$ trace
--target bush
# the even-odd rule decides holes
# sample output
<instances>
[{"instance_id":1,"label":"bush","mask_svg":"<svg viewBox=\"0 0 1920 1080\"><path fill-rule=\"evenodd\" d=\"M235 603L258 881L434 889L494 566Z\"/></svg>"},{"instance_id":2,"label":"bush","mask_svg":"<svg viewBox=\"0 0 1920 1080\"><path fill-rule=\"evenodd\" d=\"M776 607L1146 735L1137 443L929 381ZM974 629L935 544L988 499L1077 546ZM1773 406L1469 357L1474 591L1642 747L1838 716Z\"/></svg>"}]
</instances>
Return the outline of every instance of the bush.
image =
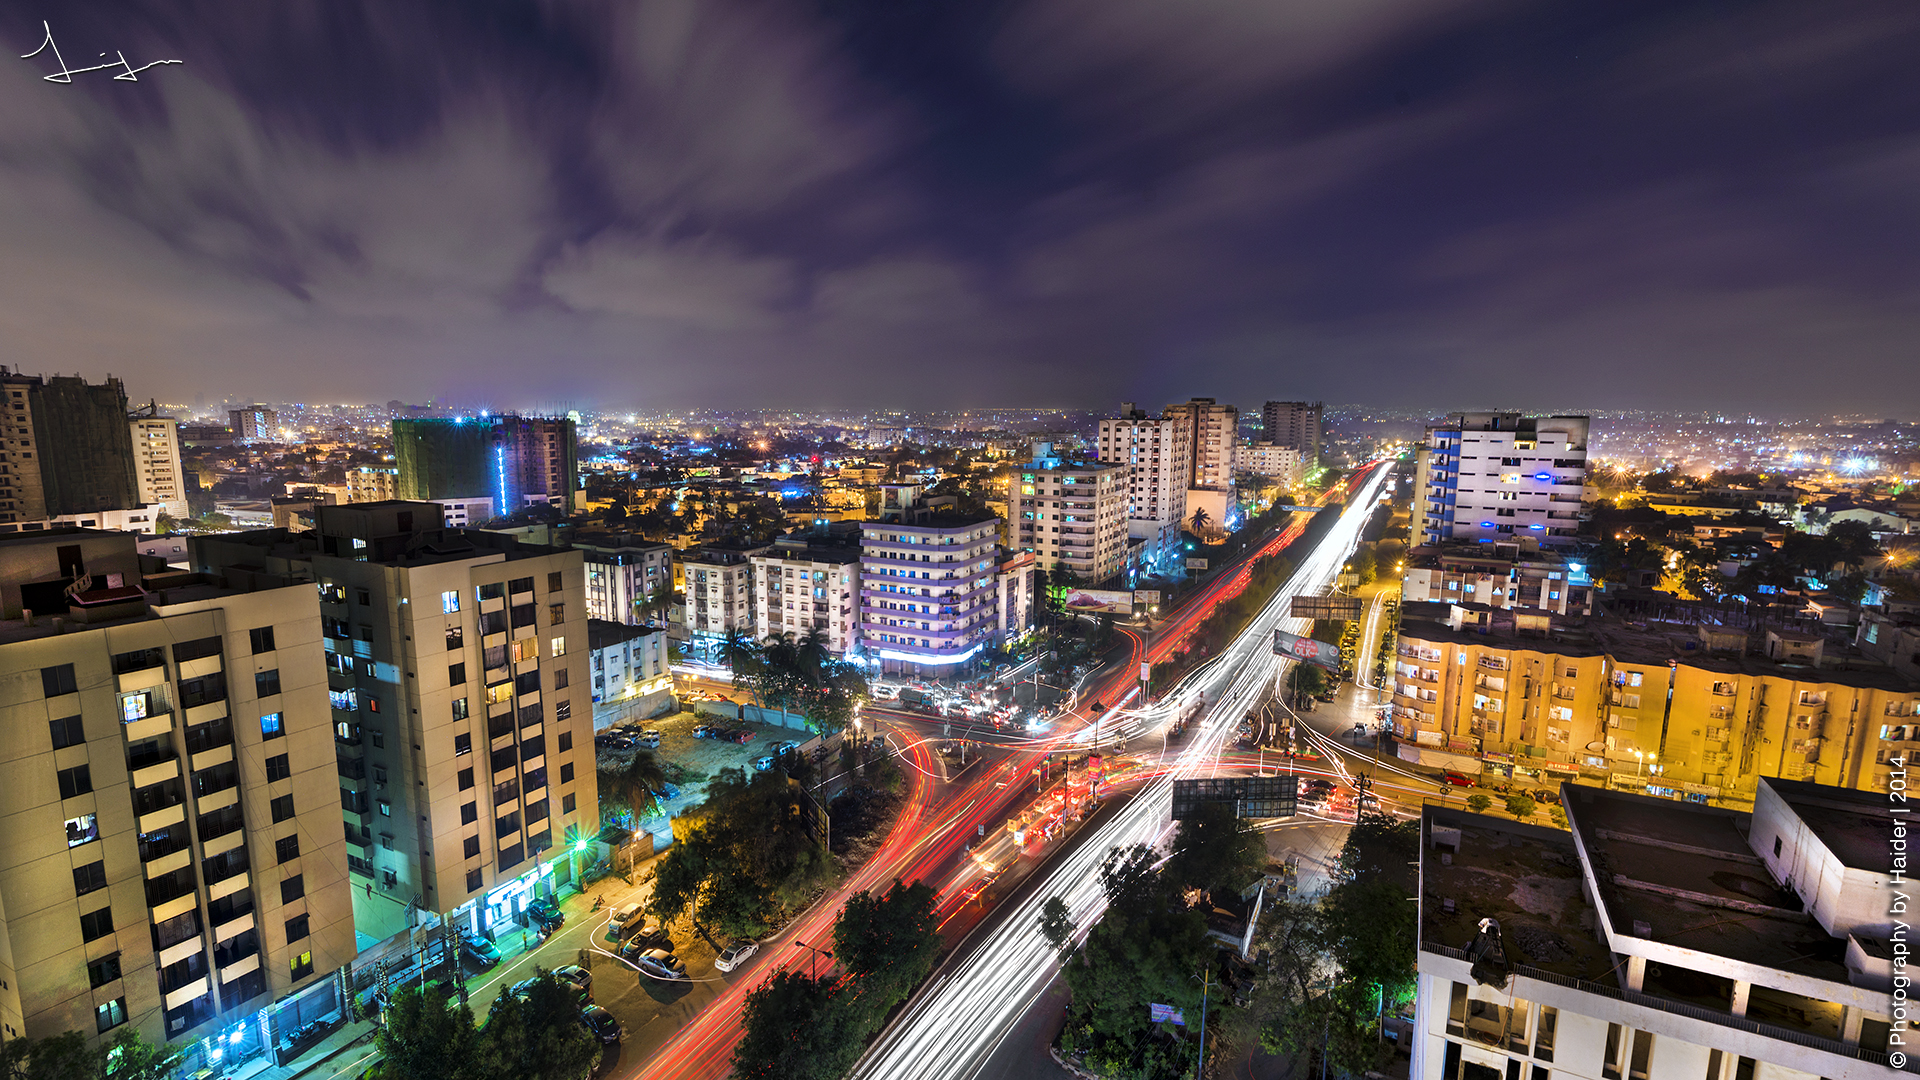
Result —
<instances>
[{"instance_id":1,"label":"bush","mask_svg":"<svg viewBox=\"0 0 1920 1080\"><path fill-rule=\"evenodd\" d=\"M1481 793L1476 793L1466 798L1466 806L1472 813L1484 813L1490 808L1492 801L1490 797Z\"/></svg>"}]
</instances>

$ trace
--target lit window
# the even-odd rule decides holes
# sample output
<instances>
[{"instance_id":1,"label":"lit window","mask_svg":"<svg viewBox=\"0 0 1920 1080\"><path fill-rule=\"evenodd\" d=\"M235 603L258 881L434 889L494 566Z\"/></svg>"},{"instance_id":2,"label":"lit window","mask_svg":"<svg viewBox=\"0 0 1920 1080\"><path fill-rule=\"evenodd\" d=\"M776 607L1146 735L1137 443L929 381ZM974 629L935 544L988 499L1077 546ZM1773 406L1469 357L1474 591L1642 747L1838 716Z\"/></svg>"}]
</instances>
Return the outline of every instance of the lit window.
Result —
<instances>
[{"instance_id":1,"label":"lit window","mask_svg":"<svg viewBox=\"0 0 1920 1080\"><path fill-rule=\"evenodd\" d=\"M123 695L121 709L124 722L131 723L147 718L152 712L151 690Z\"/></svg>"},{"instance_id":2,"label":"lit window","mask_svg":"<svg viewBox=\"0 0 1920 1080\"><path fill-rule=\"evenodd\" d=\"M67 844L70 849L94 841L98 839L97 815L90 813L67 819L65 823Z\"/></svg>"},{"instance_id":3,"label":"lit window","mask_svg":"<svg viewBox=\"0 0 1920 1080\"><path fill-rule=\"evenodd\" d=\"M553 637L550 642L551 649L550 650L552 656L557 657L565 655L565 637Z\"/></svg>"},{"instance_id":4,"label":"lit window","mask_svg":"<svg viewBox=\"0 0 1920 1080\"><path fill-rule=\"evenodd\" d=\"M456 590L442 592L443 613L457 613L460 609L460 593Z\"/></svg>"}]
</instances>

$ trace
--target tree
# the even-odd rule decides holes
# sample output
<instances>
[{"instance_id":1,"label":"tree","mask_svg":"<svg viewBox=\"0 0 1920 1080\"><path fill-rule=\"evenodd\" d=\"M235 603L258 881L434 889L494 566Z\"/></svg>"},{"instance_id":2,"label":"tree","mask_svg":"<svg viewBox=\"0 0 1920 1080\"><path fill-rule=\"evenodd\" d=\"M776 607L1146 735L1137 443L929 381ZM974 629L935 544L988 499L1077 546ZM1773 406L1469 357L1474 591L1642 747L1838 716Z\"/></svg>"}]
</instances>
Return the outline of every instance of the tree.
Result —
<instances>
[{"instance_id":1,"label":"tree","mask_svg":"<svg viewBox=\"0 0 1920 1080\"><path fill-rule=\"evenodd\" d=\"M487 1080L580 1080L597 1061L601 1052L598 1042L579 1021L579 1008L572 989L562 985L545 970L540 970L524 999L513 993L502 993L493 1001L479 1043L480 1075Z\"/></svg>"},{"instance_id":2,"label":"tree","mask_svg":"<svg viewBox=\"0 0 1920 1080\"><path fill-rule=\"evenodd\" d=\"M603 514L603 520L606 525L616 527L623 525L626 521L628 516L627 508L624 503L617 500L610 503Z\"/></svg>"},{"instance_id":3,"label":"tree","mask_svg":"<svg viewBox=\"0 0 1920 1080\"><path fill-rule=\"evenodd\" d=\"M851 1070L871 1033L860 1012L852 1006L851 995L831 976L815 979L798 970L780 969L747 996L743 1008L740 1039L733 1053L734 1074L744 1080L838 1080Z\"/></svg>"},{"instance_id":4,"label":"tree","mask_svg":"<svg viewBox=\"0 0 1920 1080\"><path fill-rule=\"evenodd\" d=\"M747 777L740 768L720 771L710 784L705 804L674 819L676 841L657 864L653 910L666 921L687 913L698 925L714 927L731 936L756 937L766 934L777 917L806 903L831 874L831 865L814 828L810 799L778 769Z\"/></svg>"},{"instance_id":5,"label":"tree","mask_svg":"<svg viewBox=\"0 0 1920 1080\"><path fill-rule=\"evenodd\" d=\"M1523 821L1530 819L1536 811L1537 805L1533 797L1523 793L1508 796L1505 801L1505 807L1508 813Z\"/></svg>"},{"instance_id":6,"label":"tree","mask_svg":"<svg viewBox=\"0 0 1920 1080\"><path fill-rule=\"evenodd\" d=\"M0 1078L7 1080L95 1080L101 1075L103 1062L98 1051L88 1045L84 1036L80 1032L70 1031L43 1039L12 1038L0 1044Z\"/></svg>"},{"instance_id":7,"label":"tree","mask_svg":"<svg viewBox=\"0 0 1920 1080\"><path fill-rule=\"evenodd\" d=\"M479 1040L470 1010L463 1004L450 1008L439 996L411 986L394 990L386 1007L384 1025L375 1032L376 1044L384 1057L381 1080L477 1080L479 1076Z\"/></svg>"},{"instance_id":8,"label":"tree","mask_svg":"<svg viewBox=\"0 0 1920 1080\"><path fill-rule=\"evenodd\" d=\"M667 782L665 771L653 753L644 749L636 752L631 760L623 766L598 772L599 788L604 812L607 802L622 808L629 814L633 826L658 808L658 792L664 790Z\"/></svg>"},{"instance_id":9,"label":"tree","mask_svg":"<svg viewBox=\"0 0 1920 1080\"><path fill-rule=\"evenodd\" d=\"M907 996L930 973L942 947L934 911L936 893L922 881L907 885L896 878L886 893L876 897L865 890L850 896L834 926L834 953L842 968L851 976L858 993L876 1022Z\"/></svg>"},{"instance_id":10,"label":"tree","mask_svg":"<svg viewBox=\"0 0 1920 1080\"><path fill-rule=\"evenodd\" d=\"M1233 805L1222 802L1201 804L1191 816L1180 822L1164 872L1172 885L1201 889L1208 892L1235 893L1257 878L1268 860L1265 842L1246 820L1238 816Z\"/></svg>"},{"instance_id":11,"label":"tree","mask_svg":"<svg viewBox=\"0 0 1920 1080\"><path fill-rule=\"evenodd\" d=\"M1042 934L1055 949L1063 954L1069 950L1073 926L1068 907L1059 896L1052 896L1043 904L1039 924Z\"/></svg>"},{"instance_id":12,"label":"tree","mask_svg":"<svg viewBox=\"0 0 1920 1080\"><path fill-rule=\"evenodd\" d=\"M1191 530L1196 537L1204 537L1208 535L1211 529L1212 521L1210 514L1203 508L1196 508L1189 520Z\"/></svg>"},{"instance_id":13,"label":"tree","mask_svg":"<svg viewBox=\"0 0 1920 1080\"><path fill-rule=\"evenodd\" d=\"M1478 814L1483 813L1492 805L1492 799L1485 794L1476 792L1465 800L1468 811Z\"/></svg>"},{"instance_id":14,"label":"tree","mask_svg":"<svg viewBox=\"0 0 1920 1080\"><path fill-rule=\"evenodd\" d=\"M170 1080L185 1055L180 1048L148 1043L138 1030L123 1029L98 1048L101 1064L99 1075L107 1080Z\"/></svg>"},{"instance_id":15,"label":"tree","mask_svg":"<svg viewBox=\"0 0 1920 1080\"><path fill-rule=\"evenodd\" d=\"M177 527L177 523L171 514L163 510L156 514L154 522L154 531L156 535L163 536L173 533Z\"/></svg>"}]
</instances>

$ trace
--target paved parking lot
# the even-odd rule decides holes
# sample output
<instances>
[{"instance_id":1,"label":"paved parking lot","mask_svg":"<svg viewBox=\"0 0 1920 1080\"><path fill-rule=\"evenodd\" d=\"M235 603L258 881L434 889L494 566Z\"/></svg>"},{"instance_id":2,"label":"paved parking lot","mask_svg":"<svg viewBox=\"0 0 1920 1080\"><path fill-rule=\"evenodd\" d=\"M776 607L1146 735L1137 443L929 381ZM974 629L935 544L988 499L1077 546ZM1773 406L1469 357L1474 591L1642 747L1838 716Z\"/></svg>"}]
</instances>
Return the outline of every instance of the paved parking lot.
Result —
<instances>
[{"instance_id":1,"label":"paved parking lot","mask_svg":"<svg viewBox=\"0 0 1920 1080\"><path fill-rule=\"evenodd\" d=\"M752 761L768 754L772 745L783 740L803 744L812 736L803 729L740 721L729 717L705 715L686 710L674 715L646 721L639 726L661 731L661 745L655 752L660 760L681 766L698 779L679 784L679 795L663 805L663 812L670 817L703 802L709 780L722 769L739 768L752 772ZM702 724L718 724L730 728L752 731L756 737L745 745L694 737L691 730ZM630 761L635 751L600 750L597 758L601 768L615 768Z\"/></svg>"}]
</instances>

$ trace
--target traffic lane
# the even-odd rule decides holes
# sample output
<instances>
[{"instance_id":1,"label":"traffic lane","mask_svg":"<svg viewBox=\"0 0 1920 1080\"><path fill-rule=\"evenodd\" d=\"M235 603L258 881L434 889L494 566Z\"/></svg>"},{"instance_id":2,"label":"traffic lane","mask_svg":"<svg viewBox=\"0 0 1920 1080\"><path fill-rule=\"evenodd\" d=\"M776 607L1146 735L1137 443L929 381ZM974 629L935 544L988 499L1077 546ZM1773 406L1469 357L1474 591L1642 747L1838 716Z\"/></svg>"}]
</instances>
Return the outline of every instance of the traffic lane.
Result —
<instances>
[{"instance_id":1,"label":"traffic lane","mask_svg":"<svg viewBox=\"0 0 1920 1080\"><path fill-rule=\"evenodd\" d=\"M982 1080L1062 1080L1073 1076L1053 1059L1049 1050L1063 1028L1071 996L1064 980L1056 972L999 1044L986 1059L977 1075Z\"/></svg>"}]
</instances>

